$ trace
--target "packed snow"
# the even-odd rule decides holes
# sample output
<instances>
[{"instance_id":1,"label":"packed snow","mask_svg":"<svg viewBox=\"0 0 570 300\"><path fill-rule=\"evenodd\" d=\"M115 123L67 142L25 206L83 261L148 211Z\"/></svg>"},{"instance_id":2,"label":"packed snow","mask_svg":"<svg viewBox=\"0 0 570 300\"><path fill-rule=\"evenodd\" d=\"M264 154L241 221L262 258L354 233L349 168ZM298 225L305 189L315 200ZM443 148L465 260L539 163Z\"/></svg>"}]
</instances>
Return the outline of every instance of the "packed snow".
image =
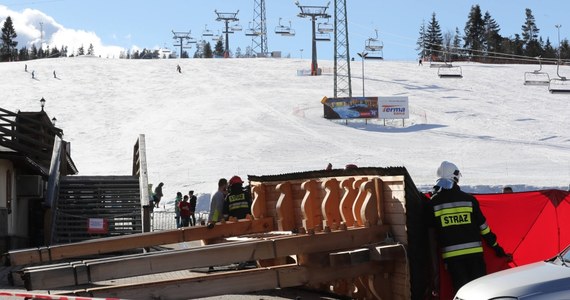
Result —
<instances>
[{"instance_id":1,"label":"packed snow","mask_svg":"<svg viewBox=\"0 0 570 300\"><path fill-rule=\"evenodd\" d=\"M407 168L416 184L426 191L434 182L436 169L442 160L452 161L460 167L463 175L460 183L467 190L478 192L499 192L504 185L513 186L515 191L553 187L567 190L570 182L570 94L550 94L545 86L523 86L523 73L538 68L532 65L498 65L461 63L464 79L442 79L437 76L437 69L415 62L365 61L365 92L367 96L409 96L410 118L406 120L388 120L385 126L382 120L337 122L324 119L321 98L333 96L333 75L329 73L319 76L297 76L297 70L309 68L310 61L295 59L231 59L125 60L90 57L75 57L38 60L0 64L0 107L14 111L38 111L42 96L47 100L45 110L64 131L66 140L71 142L72 155L81 175L129 175L132 167L133 146L139 134L146 134L149 181L155 184L164 182L165 199L173 199L177 191L185 193L191 189L202 195L201 204L214 191L219 177L277 174L326 168L329 161L336 168L342 168L347 164L376 167L403 166ZM361 62L357 60L351 64L353 96L362 96ZM320 67L330 71L333 61L320 61ZM543 69L555 78L556 68L550 65ZM559 72L570 76L570 67L564 66ZM182 73L175 71L179 63Z\"/></svg>"}]
</instances>

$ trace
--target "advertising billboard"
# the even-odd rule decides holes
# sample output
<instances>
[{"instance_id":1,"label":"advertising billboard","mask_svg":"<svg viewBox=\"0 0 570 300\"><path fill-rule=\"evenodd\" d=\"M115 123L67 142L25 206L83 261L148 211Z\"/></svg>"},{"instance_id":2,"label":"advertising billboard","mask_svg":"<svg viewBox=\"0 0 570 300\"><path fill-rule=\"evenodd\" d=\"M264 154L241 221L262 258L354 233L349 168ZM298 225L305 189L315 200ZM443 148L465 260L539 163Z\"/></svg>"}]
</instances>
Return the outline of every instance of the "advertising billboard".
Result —
<instances>
[{"instance_id":1,"label":"advertising billboard","mask_svg":"<svg viewBox=\"0 0 570 300\"><path fill-rule=\"evenodd\" d=\"M367 119L378 118L378 97L356 97L348 98L350 97L338 98L329 98L325 97L322 101L324 108L324 117L327 119Z\"/></svg>"},{"instance_id":2,"label":"advertising billboard","mask_svg":"<svg viewBox=\"0 0 570 300\"><path fill-rule=\"evenodd\" d=\"M379 115L379 119L409 119L409 112L408 97L404 97L400 96L401 97L378 97Z\"/></svg>"}]
</instances>

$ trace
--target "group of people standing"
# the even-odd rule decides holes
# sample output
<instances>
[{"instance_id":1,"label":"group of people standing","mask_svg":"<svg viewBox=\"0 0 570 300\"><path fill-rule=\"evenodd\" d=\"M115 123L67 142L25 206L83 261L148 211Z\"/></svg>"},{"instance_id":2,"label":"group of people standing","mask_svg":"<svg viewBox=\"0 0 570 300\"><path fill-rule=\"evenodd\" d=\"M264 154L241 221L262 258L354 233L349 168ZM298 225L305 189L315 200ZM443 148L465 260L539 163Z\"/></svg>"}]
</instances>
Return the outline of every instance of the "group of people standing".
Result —
<instances>
[{"instance_id":1,"label":"group of people standing","mask_svg":"<svg viewBox=\"0 0 570 300\"><path fill-rule=\"evenodd\" d=\"M190 190L188 194L183 196L181 192L177 192L177 195L175 201L175 214L176 224L177 228L193 226L196 226L195 210L196 210L197 197L194 195L194 191Z\"/></svg>"},{"instance_id":2,"label":"group of people standing","mask_svg":"<svg viewBox=\"0 0 570 300\"><path fill-rule=\"evenodd\" d=\"M248 214L250 214L252 201L251 194L248 188L244 188L242 179L238 176L233 176L229 181L224 178L219 179L218 184L218 189L212 197L210 211L208 219L208 227L213 227L215 223L225 219L233 218L242 219L246 218Z\"/></svg>"}]
</instances>

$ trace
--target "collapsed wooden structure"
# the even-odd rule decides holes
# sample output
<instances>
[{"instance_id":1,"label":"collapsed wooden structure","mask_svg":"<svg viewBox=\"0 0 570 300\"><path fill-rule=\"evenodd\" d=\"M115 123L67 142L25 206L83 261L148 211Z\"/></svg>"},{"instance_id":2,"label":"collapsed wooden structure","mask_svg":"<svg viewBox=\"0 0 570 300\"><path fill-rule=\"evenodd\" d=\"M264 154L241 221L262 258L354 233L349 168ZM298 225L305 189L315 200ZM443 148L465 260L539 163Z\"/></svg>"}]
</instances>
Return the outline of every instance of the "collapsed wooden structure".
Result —
<instances>
[{"instance_id":1,"label":"collapsed wooden structure","mask_svg":"<svg viewBox=\"0 0 570 300\"><path fill-rule=\"evenodd\" d=\"M424 198L417 190L405 168L362 168L358 169L307 172L272 176L249 176L253 198L251 218L244 220L232 220L217 224L213 228L197 227L108 238L9 252L10 264L26 266L14 272L14 282L25 285L28 290L69 290L68 295L146 299L183 299L297 286L305 286L359 299L416 299L421 297L425 287L425 236L421 222L421 209ZM258 268L205 274L188 272L173 278L162 276L147 282L112 284L112 280L144 275L189 270L244 261L257 261ZM127 255L109 255L103 258L93 255L198 240L216 240L236 236L222 243L189 248Z\"/></svg>"}]
</instances>

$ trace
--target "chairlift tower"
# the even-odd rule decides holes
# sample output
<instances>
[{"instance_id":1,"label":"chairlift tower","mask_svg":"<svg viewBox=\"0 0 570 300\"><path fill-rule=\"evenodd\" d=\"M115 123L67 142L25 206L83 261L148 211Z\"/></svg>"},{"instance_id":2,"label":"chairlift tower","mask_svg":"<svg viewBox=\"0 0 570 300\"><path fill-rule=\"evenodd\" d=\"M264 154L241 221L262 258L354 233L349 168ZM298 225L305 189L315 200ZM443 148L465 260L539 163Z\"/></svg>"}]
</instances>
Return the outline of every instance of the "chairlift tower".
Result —
<instances>
[{"instance_id":1,"label":"chairlift tower","mask_svg":"<svg viewBox=\"0 0 570 300\"><path fill-rule=\"evenodd\" d=\"M225 33L225 45L224 58L228 58L230 54L229 47L229 34L234 32L230 30L229 22L236 22L240 20L236 17L240 10L234 13L229 13L217 12L217 10L214 11L217 15L216 21L221 21L225 22L225 29L223 33Z\"/></svg>"},{"instance_id":2,"label":"chairlift tower","mask_svg":"<svg viewBox=\"0 0 570 300\"><path fill-rule=\"evenodd\" d=\"M334 51L334 97L346 96L352 98L351 74L349 48L349 41L347 17L346 0L335 0L334 25L334 44L335 42Z\"/></svg>"},{"instance_id":3,"label":"chairlift tower","mask_svg":"<svg viewBox=\"0 0 570 300\"><path fill-rule=\"evenodd\" d=\"M180 47L180 50L179 57L182 58L183 49L189 49L192 47L188 46L184 46L184 40L189 41L193 40L191 37L191 31L185 32L176 32L172 30L173 35L173 39L178 41L178 44L174 44L175 47Z\"/></svg>"},{"instance_id":4,"label":"chairlift tower","mask_svg":"<svg viewBox=\"0 0 570 300\"><path fill-rule=\"evenodd\" d=\"M331 16L326 12L329 6L330 2L325 6L308 6L300 5L298 1L295 3L301 11L298 15L298 17L305 18L310 18L312 22L312 52L311 75L314 76L319 75L318 72L317 54L316 41L316 20L319 18L330 18Z\"/></svg>"},{"instance_id":5,"label":"chairlift tower","mask_svg":"<svg viewBox=\"0 0 570 300\"><path fill-rule=\"evenodd\" d=\"M252 38L252 49L255 54L262 57L266 57L268 54L267 29L266 22L266 11L265 0L254 0L254 13L253 24L252 28L255 33Z\"/></svg>"}]
</instances>

